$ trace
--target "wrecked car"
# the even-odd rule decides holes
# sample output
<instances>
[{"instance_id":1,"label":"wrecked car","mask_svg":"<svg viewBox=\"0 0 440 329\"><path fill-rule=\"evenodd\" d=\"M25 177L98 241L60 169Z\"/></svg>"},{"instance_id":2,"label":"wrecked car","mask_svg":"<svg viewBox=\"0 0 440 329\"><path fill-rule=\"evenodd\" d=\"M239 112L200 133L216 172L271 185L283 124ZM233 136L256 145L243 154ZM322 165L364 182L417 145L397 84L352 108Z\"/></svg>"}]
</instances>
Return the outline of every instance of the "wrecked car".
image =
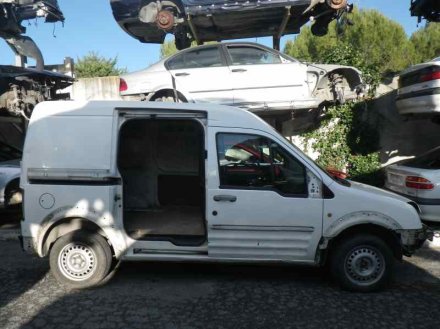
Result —
<instances>
[{"instance_id":1,"label":"wrecked car","mask_svg":"<svg viewBox=\"0 0 440 329\"><path fill-rule=\"evenodd\" d=\"M351 11L352 6L347 4L347 0L250 0L246 1L198 0L110 0L114 17L122 29L130 35L142 42L149 43L163 43L167 34L174 34L176 47L182 49L189 47L194 40L198 45L208 41L215 41L268 36L274 37L274 48L279 49L279 40L283 34L298 34L301 27L309 21L313 21L312 30L314 35L321 36L327 34L329 22L340 17L343 13Z\"/></svg>"},{"instance_id":2,"label":"wrecked car","mask_svg":"<svg viewBox=\"0 0 440 329\"><path fill-rule=\"evenodd\" d=\"M37 103L45 100L68 99L68 94L58 92L73 83L73 78L66 75L46 70L42 53L33 40L25 35L26 29L22 24L23 21L42 17L48 24L65 20L56 0L37 1L33 0L0 0L0 38L4 39L16 56L16 66L6 65L0 65L0 111L11 115L29 118L34 107ZM35 68L25 68L28 57L34 58L36 63Z\"/></svg>"},{"instance_id":3,"label":"wrecked car","mask_svg":"<svg viewBox=\"0 0 440 329\"><path fill-rule=\"evenodd\" d=\"M151 66L147 69L121 76L120 91L122 98L129 100L173 101L176 97L179 102L207 102L238 106L256 112L263 112L316 108L323 104L336 102L341 103L348 99L356 98L363 90L361 72L353 67L337 65L313 64L306 64L275 50L256 43L238 43L234 42L205 45L184 50Z\"/></svg>"}]
</instances>

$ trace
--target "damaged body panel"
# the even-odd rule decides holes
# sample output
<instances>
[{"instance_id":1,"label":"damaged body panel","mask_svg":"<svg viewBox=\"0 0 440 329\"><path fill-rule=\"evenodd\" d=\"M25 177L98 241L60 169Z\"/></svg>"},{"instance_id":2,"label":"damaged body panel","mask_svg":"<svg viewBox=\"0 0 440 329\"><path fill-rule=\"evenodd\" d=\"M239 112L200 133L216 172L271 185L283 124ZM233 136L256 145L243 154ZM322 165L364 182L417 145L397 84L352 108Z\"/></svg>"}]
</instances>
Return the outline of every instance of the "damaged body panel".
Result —
<instances>
[{"instance_id":1,"label":"damaged body panel","mask_svg":"<svg viewBox=\"0 0 440 329\"><path fill-rule=\"evenodd\" d=\"M282 35L299 33L301 27L309 21L313 21L312 32L316 35L322 36L327 33L328 25L332 20L339 17L342 13L351 10L346 0L257 0L242 1L204 0L168 0L164 1L144 0L110 0L115 19L124 31L141 42L150 43L163 43L167 33L174 34L177 48L182 49L189 47L192 40L199 44L204 42L268 36L274 37L274 48L279 48L279 40Z\"/></svg>"},{"instance_id":2,"label":"damaged body panel","mask_svg":"<svg viewBox=\"0 0 440 329\"><path fill-rule=\"evenodd\" d=\"M13 52L16 58L16 66L0 65L0 112L7 111L10 115L28 118L36 104L45 100L68 99L69 94L57 94L58 91L67 87L72 84L73 78L65 75L44 70L45 65L43 56L39 48L31 38L24 35L26 28L22 25L22 21L40 18L44 18L47 23L63 22L64 18L56 0L37 1L33 0L0 0L0 38L4 39ZM35 69L25 67L28 57L35 59Z\"/></svg>"}]
</instances>

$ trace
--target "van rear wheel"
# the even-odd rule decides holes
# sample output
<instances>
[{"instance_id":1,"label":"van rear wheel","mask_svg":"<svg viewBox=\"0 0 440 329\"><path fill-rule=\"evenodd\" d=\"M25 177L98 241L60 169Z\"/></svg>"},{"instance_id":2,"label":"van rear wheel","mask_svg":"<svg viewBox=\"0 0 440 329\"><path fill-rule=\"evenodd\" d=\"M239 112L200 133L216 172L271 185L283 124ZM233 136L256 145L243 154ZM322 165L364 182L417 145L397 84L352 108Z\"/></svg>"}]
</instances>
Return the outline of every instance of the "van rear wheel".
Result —
<instances>
[{"instance_id":1,"label":"van rear wheel","mask_svg":"<svg viewBox=\"0 0 440 329\"><path fill-rule=\"evenodd\" d=\"M50 252L50 265L52 273L58 282L70 288L74 288L78 289L91 287L97 285L105 278L109 271L112 263L112 254L109 245L101 235L82 231L74 231L63 236L57 239Z\"/></svg>"},{"instance_id":2,"label":"van rear wheel","mask_svg":"<svg viewBox=\"0 0 440 329\"><path fill-rule=\"evenodd\" d=\"M394 259L393 254L389 246L380 238L376 236L364 234L360 234L344 240L336 246L333 254L331 258L331 270L334 277L343 289L361 292L370 292L379 290L383 288L390 282L394 268Z\"/></svg>"}]
</instances>

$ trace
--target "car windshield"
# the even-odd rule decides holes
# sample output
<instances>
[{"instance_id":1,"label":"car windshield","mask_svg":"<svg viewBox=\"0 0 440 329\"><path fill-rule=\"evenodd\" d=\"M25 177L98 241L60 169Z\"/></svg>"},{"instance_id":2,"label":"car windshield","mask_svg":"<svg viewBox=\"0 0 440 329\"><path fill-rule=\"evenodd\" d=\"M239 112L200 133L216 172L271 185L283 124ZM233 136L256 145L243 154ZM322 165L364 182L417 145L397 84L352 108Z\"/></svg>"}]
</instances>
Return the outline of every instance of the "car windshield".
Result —
<instances>
[{"instance_id":1,"label":"car windshield","mask_svg":"<svg viewBox=\"0 0 440 329\"><path fill-rule=\"evenodd\" d=\"M440 62L440 57L436 57L438 58L435 58L431 61L434 62Z\"/></svg>"},{"instance_id":2,"label":"car windshield","mask_svg":"<svg viewBox=\"0 0 440 329\"><path fill-rule=\"evenodd\" d=\"M351 186L351 183L347 180L337 176L332 175L324 168L320 165L314 160L308 156L305 152L301 151L298 147L287 138L284 139L304 156L311 161L317 166L320 168L323 173L334 181L342 185L349 187Z\"/></svg>"},{"instance_id":3,"label":"car windshield","mask_svg":"<svg viewBox=\"0 0 440 329\"><path fill-rule=\"evenodd\" d=\"M405 166L424 169L440 169L440 147L438 147L420 156L407 160L401 161L403 162L399 163Z\"/></svg>"}]
</instances>

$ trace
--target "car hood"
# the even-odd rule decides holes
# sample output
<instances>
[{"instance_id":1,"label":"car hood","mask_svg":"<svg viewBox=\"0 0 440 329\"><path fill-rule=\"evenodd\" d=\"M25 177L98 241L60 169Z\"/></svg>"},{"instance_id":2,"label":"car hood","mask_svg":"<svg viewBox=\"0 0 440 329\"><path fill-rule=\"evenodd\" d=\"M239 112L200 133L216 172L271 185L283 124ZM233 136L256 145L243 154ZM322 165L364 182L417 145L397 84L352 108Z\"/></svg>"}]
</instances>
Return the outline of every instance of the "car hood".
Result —
<instances>
[{"instance_id":1,"label":"car hood","mask_svg":"<svg viewBox=\"0 0 440 329\"><path fill-rule=\"evenodd\" d=\"M350 181L351 185L351 188L360 191L374 194L377 196L394 199L394 200L398 200L406 203L411 202L411 200L402 196L389 191L361 183Z\"/></svg>"}]
</instances>

